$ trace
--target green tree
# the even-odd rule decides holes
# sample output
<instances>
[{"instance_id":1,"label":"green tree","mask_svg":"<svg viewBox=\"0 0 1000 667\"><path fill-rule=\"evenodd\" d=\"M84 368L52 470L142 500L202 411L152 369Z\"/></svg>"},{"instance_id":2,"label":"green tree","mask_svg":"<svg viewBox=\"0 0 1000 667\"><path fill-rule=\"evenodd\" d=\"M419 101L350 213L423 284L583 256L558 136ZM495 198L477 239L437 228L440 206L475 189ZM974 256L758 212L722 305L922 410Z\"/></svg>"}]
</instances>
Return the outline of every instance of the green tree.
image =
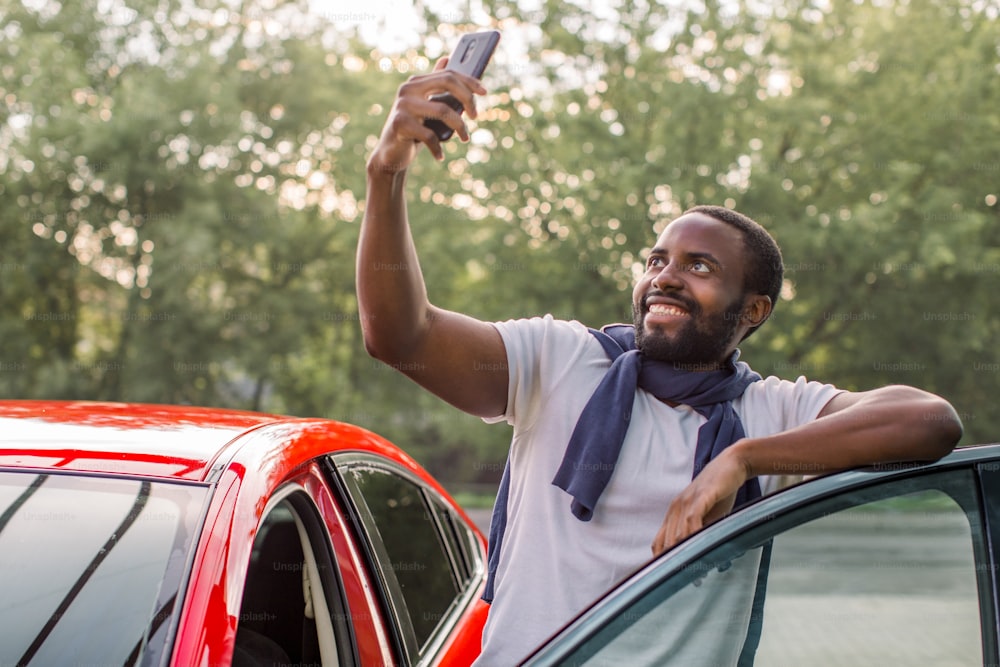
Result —
<instances>
[{"instance_id":1,"label":"green tree","mask_svg":"<svg viewBox=\"0 0 1000 667\"><path fill-rule=\"evenodd\" d=\"M629 292L647 249L667 221L695 203L720 203L748 213L772 230L786 253L786 285L772 322L745 344L744 356L761 372L814 377L857 389L893 382L920 385L948 397L965 417L967 442L994 439L1000 418L989 397L1000 388L1000 367L990 345L1000 331L992 293L1000 267L996 156L992 141L1000 128L996 10L971 0L828 2L658 4L633 1L589 7L553 0L529 10L510 0L492 0L484 9L505 38L485 77L489 91L470 144L450 141L444 165L423 157L412 169L410 213L433 301L487 320L553 313L594 325L630 320ZM386 54L360 40L354 27L296 1L150 0L60 3L2 1L0 11L0 394L11 397L64 397L200 403L333 417L367 426L399 442L435 472L453 481L496 480L509 432L463 415L366 356L354 293L354 255L365 187L363 168L399 83L432 63L481 17L436 16L430 4L422 20L425 46Z\"/></svg>"},{"instance_id":2,"label":"green tree","mask_svg":"<svg viewBox=\"0 0 1000 667\"><path fill-rule=\"evenodd\" d=\"M508 123L498 123L489 176L492 205L527 237L531 268L523 280L485 281L527 295L527 304L595 324L628 317L623 290L633 281L642 253L666 220L695 203L720 203L746 212L770 228L785 248L788 280L773 321L745 345L746 356L762 371L824 378L855 390L897 381L922 386L949 397L966 419L967 441L993 439L999 417L989 398L1000 379L989 345L1000 323L990 298L998 263L997 161L990 141L1000 121L996 81L1000 24L995 10L976 3L836 2L823 10L808 1L754 8L710 1L699 13L635 2L589 11L553 0L529 18L539 25L535 68L547 85L529 98L514 77L506 82L513 109ZM515 4L498 2L491 7L497 17L517 16ZM492 238L499 254L510 232L499 228Z\"/></svg>"},{"instance_id":3,"label":"green tree","mask_svg":"<svg viewBox=\"0 0 1000 667\"><path fill-rule=\"evenodd\" d=\"M5 337L4 358L24 369L6 384L8 394L47 396L69 394L94 398L240 404L260 408L281 378L283 366L311 338L323 335L327 322L349 322L352 303L325 295L347 293L352 285L354 195L337 181L337 174L354 171L334 163L348 117L363 116L363 100L339 95L360 82L322 43L323 31L269 33L268 12L304 10L302 4L246 4L234 12L226 2L197 8L184 3L135 3L130 7L85 2L36 8L13 3L2 16L7 62L2 83L8 102L4 143L10 166L2 187L16 205L4 210L4 250L26 258L7 267L21 281L5 280L4 304L14 314L7 326L24 334ZM74 373L53 373L60 366L72 365Z\"/></svg>"}]
</instances>

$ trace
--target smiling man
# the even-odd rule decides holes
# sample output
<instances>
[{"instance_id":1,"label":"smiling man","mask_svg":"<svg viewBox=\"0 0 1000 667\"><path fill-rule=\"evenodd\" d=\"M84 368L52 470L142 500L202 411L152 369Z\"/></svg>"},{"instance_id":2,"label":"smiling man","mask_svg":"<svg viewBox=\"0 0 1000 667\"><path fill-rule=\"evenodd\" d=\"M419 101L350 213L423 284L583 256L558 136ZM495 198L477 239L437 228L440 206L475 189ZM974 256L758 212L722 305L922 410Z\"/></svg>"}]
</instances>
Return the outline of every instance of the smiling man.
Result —
<instances>
[{"instance_id":1,"label":"smiling man","mask_svg":"<svg viewBox=\"0 0 1000 667\"><path fill-rule=\"evenodd\" d=\"M453 405L490 422L506 421L515 429L490 531L489 579L484 596L491 604L479 665L513 665L595 599L656 555L745 502L775 489L780 475L797 470L830 472L853 466L904 460L934 460L951 450L961 436L961 423L947 401L916 388L895 386L854 393L808 379L762 378L740 360L737 345L766 321L775 305L782 278L780 250L764 229L747 217L721 207L696 207L672 221L658 238L632 296L634 323L595 329L549 316L490 323L436 307L428 299L406 213L405 174L422 144L439 160L443 156L437 136L422 124L425 117L441 118L465 142L469 136L460 114L428 97L449 91L475 116L474 95L486 92L478 81L443 69L443 60L432 73L413 77L401 86L382 134L368 162L368 192L357 260L357 290L367 350ZM735 589L719 591L703 602L729 613L749 610L746 594ZM720 648L712 664L724 664L733 657ZM706 611L692 609L691 623Z\"/></svg>"},{"instance_id":2,"label":"smiling man","mask_svg":"<svg viewBox=\"0 0 1000 667\"><path fill-rule=\"evenodd\" d=\"M741 323L746 322L753 330L767 318L781 286L781 256L777 247L763 229L743 216L719 207L696 207L669 226L649 254L646 274L636 285L633 295L633 309L636 341L643 353L652 358L716 367L732 353L731 342ZM684 282L677 273L678 269L688 272L694 280Z\"/></svg>"}]
</instances>

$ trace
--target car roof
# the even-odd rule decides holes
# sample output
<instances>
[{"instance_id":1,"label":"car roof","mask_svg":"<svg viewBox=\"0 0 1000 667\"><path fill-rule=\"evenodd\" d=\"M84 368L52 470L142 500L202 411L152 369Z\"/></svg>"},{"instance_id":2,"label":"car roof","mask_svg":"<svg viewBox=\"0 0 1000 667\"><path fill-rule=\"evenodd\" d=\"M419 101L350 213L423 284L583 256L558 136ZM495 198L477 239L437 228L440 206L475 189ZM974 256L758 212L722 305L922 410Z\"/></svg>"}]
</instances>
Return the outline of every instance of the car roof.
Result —
<instances>
[{"instance_id":1,"label":"car roof","mask_svg":"<svg viewBox=\"0 0 1000 667\"><path fill-rule=\"evenodd\" d=\"M206 481L219 460L224 463L239 450L238 441L259 441L248 435L279 424L283 439L292 440L321 429L325 434L324 445L329 449L387 450L392 446L362 429L330 420L306 419L220 408L83 401L0 401L0 468L25 468L87 473L107 473L191 481ZM266 447L255 447L263 457L267 455ZM331 430L341 437L329 438Z\"/></svg>"}]
</instances>

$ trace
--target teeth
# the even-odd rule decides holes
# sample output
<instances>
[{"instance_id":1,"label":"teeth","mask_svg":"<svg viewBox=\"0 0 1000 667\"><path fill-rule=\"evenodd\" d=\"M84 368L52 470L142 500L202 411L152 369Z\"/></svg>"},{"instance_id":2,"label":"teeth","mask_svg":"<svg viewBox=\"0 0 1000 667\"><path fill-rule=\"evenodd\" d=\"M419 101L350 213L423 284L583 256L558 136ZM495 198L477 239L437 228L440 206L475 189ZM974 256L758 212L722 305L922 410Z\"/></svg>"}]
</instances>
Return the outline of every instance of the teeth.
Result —
<instances>
[{"instance_id":1,"label":"teeth","mask_svg":"<svg viewBox=\"0 0 1000 667\"><path fill-rule=\"evenodd\" d=\"M650 313L657 314L680 316L686 314L685 311L675 306L660 304L651 304L648 309Z\"/></svg>"}]
</instances>

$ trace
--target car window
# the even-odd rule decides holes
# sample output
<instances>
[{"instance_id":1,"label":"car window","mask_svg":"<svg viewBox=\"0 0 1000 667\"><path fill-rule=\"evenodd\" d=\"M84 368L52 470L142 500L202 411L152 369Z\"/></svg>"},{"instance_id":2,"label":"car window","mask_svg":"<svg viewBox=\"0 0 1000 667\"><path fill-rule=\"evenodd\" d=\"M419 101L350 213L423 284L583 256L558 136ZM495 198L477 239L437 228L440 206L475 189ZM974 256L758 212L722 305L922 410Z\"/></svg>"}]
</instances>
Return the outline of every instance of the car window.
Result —
<instances>
[{"instance_id":1,"label":"car window","mask_svg":"<svg viewBox=\"0 0 1000 667\"><path fill-rule=\"evenodd\" d=\"M791 511L722 544L654 586L571 654L565 662L584 665L840 665L880 667L888 664L969 665L984 663L981 613L990 614L989 574L983 532L972 473L956 471L870 487Z\"/></svg>"},{"instance_id":2,"label":"car window","mask_svg":"<svg viewBox=\"0 0 1000 667\"><path fill-rule=\"evenodd\" d=\"M338 578L312 503L302 492L291 492L273 499L259 527L253 545L242 597L233 666L268 664L337 665L352 665L353 645L346 619Z\"/></svg>"},{"instance_id":3,"label":"car window","mask_svg":"<svg viewBox=\"0 0 1000 667\"><path fill-rule=\"evenodd\" d=\"M0 609L0 664L63 665L76 664L113 665L159 664L175 630L181 588L187 577L191 554L198 537L208 489L200 485L142 481L124 478L60 474L42 475L0 472L0 589L4 597Z\"/></svg>"},{"instance_id":4,"label":"car window","mask_svg":"<svg viewBox=\"0 0 1000 667\"><path fill-rule=\"evenodd\" d=\"M449 554L452 560L454 570L459 580L460 587L464 587L475 583L475 578L483 573L484 565L478 539L472 530L459 516L456 512L446 506L443 502L431 498L429 501L438 522L439 530L445 540Z\"/></svg>"},{"instance_id":5,"label":"car window","mask_svg":"<svg viewBox=\"0 0 1000 667\"><path fill-rule=\"evenodd\" d=\"M389 464L370 457L335 457L336 465L356 511L392 613L396 620L401 641L413 660L433 652L433 644L449 618L469 599L474 577L482 571L482 565L466 543L467 539L458 517L421 482Z\"/></svg>"}]
</instances>

